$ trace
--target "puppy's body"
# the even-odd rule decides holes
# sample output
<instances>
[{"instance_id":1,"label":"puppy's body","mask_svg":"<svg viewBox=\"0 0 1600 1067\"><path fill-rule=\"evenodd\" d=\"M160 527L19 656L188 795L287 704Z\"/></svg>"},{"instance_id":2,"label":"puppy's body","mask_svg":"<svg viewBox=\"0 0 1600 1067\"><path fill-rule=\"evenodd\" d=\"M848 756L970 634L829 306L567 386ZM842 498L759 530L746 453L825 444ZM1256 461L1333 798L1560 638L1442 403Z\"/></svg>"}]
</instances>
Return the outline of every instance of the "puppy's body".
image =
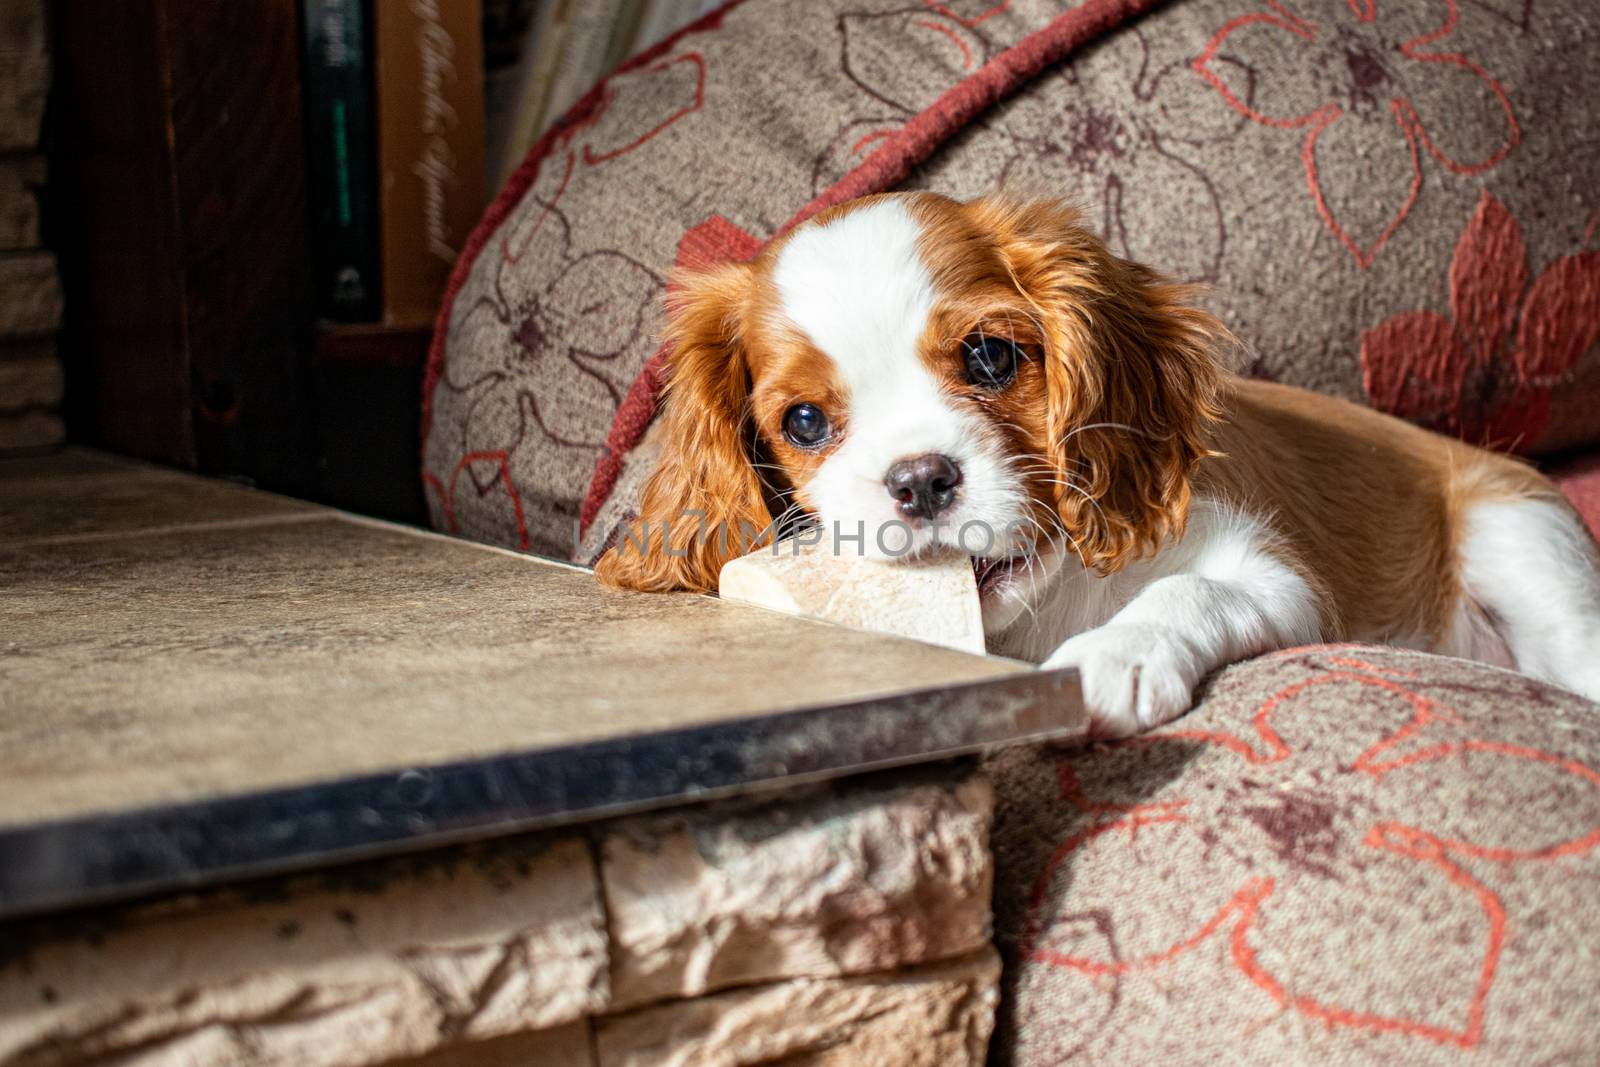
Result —
<instances>
[{"instance_id":1,"label":"puppy's body","mask_svg":"<svg viewBox=\"0 0 1600 1067\"><path fill-rule=\"evenodd\" d=\"M1295 388L1235 379L1225 393L1223 418L1214 434L1218 456L1203 458L1196 472L1197 492L1263 517L1283 538L1282 549L1320 593L1320 631L1324 639L1372 641L1451 652L1462 586L1460 563L1467 522L1475 503L1498 498L1563 499L1543 478L1522 463L1416 427L1370 409Z\"/></svg>"},{"instance_id":2,"label":"puppy's body","mask_svg":"<svg viewBox=\"0 0 1600 1067\"><path fill-rule=\"evenodd\" d=\"M771 527L770 490L861 546L884 553L883 529L899 527L913 552L953 548L974 554L991 648L1052 665L1077 666L1098 728L1115 735L1161 724L1187 709L1199 679L1220 665L1273 649L1329 639L1387 642L1512 665L1600 700L1600 574L1593 540L1553 487L1526 466L1344 402L1222 373L1212 355L1226 331L1186 303L1187 291L1110 254L1061 205L950 201L927 193L871 198L826 213L771 246L757 261L685 278L674 309L664 452L642 500L645 548L621 544L600 561L601 580L634 589L710 589L741 539L716 533ZM974 528L989 534L977 548L966 535Z\"/></svg>"},{"instance_id":3,"label":"puppy's body","mask_svg":"<svg viewBox=\"0 0 1600 1067\"><path fill-rule=\"evenodd\" d=\"M1327 640L1386 643L1513 667L1600 700L1600 588L1592 542L1559 492L1525 464L1421 429L1362 407L1291 387L1231 378L1224 383L1213 449L1195 468L1195 498L1184 535L1158 553L1108 576L1069 566L1031 616L990 637L993 650L1080 670L1103 729L1115 734L1164 722L1188 706L1193 685L1214 666L1282 647Z\"/></svg>"}]
</instances>

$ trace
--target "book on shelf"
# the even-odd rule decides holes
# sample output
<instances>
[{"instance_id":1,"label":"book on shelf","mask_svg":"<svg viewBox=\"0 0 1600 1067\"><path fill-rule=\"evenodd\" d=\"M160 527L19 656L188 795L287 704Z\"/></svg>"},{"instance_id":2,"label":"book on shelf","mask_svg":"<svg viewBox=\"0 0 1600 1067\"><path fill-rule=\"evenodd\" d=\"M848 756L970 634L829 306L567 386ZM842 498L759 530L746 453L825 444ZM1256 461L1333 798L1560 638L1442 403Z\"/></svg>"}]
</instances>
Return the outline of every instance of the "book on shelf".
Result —
<instances>
[{"instance_id":1,"label":"book on shelf","mask_svg":"<svg viewBox=\"0 0 1600 1067\"><path fill-rule=\"evenodd\" d=\"M486 196L484 173L484 113L481 6L479 0L375 0L373 10L376 51L378 194L384 322L401 326L432 322L454 262L483 209Z\"/></svg>"},{"instance_id":2,"label":"book on shelf","mask_svg":"<svg viewBox=\"0 0 1600 1067\"><path fill-rule=\"evenodd\" d=\"M307 127L308 197L312 221L313 283L317 313L324 318L345 322L369 321L380 315L381 299L374 169L373 108L367 15L363 0L303 0L302 17L305 122Z\"/></svg>"},{"instance_id":3,"label":"book on shelf","mask_svg":"<svg viewBox=\"0 0 1600 1067\"><path fill-rule=\"evenodd\" d=\"M599 80L635 53L714 7L717 0L303 0L306 24L308 125L312 151L310 180L317 232L319 307L326 318L345 323L385 323L406 328L432 321L455 258L492 192L505 182L540 135Z\"/></svg>"}]
</instances>

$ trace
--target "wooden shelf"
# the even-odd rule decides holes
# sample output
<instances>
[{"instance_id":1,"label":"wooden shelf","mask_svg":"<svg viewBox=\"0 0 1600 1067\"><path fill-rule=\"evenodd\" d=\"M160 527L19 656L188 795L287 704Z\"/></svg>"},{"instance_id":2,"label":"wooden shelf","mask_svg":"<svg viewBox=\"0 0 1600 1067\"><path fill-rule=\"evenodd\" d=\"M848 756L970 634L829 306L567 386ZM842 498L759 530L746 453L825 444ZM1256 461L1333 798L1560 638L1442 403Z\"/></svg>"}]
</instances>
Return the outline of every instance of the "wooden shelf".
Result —
<instances>
[{"instance_id":1,"label":"wooden shelf","mask_svg":"<svg viewBox=\"0 0 1600 1067\"><path fill-rule=\"evenodd\" d=\"M418 438L421 381L429 324L321 329L313 316L298 0L219 4L200 0L131 0L116 5L54 4L58 78L49 130L52 177L44 216L60 254L67 310L61 349L68 382L64 410L71 438L126 454L405 521L423 521Z\"/></svg>"}]
</instances>

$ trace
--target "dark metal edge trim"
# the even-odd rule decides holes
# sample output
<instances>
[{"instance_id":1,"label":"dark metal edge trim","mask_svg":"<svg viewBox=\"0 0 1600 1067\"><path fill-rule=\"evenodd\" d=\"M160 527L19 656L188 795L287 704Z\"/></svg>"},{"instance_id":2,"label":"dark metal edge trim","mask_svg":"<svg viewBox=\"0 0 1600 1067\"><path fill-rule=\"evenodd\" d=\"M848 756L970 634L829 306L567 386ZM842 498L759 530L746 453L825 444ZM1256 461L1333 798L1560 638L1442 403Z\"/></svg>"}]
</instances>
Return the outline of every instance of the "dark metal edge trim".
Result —
<instances>
[{"instance_id":1,"label":"dark metal edge trim","mask_svg":"<svg viewBox=\"0 0 1600 1067\"><path fill-rule=\"evenodd\" d=\"M1006 745L1080 737L1086 728L1076 671L1024 671L1000 678L567 746L366 775L344 780L0 829L0 920L267 875L578 823L677 804L708 800L980 752Z\"/></svg>"}]
</instances>

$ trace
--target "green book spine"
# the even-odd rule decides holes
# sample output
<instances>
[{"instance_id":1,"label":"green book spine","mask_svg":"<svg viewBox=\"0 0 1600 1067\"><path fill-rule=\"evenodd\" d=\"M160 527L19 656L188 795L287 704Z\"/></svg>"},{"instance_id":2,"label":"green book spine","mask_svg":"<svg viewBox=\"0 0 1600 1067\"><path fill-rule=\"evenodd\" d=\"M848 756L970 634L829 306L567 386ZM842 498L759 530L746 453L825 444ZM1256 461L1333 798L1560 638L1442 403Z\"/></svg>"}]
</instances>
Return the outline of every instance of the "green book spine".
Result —
<instances>
[{"instance_id":1,"label":"green book spine","mask_svg":"<svg viewBox=\"0 0 1600 1067\"><path fill-rule=\"evenodd\" d=\"M303 85L308 154L308 195L312 226L315 298L319 316L339 322L376 322L382 314L379 262L375 145L369 23L363 0L303 0Z\"/></svg>"}]
</instances>

